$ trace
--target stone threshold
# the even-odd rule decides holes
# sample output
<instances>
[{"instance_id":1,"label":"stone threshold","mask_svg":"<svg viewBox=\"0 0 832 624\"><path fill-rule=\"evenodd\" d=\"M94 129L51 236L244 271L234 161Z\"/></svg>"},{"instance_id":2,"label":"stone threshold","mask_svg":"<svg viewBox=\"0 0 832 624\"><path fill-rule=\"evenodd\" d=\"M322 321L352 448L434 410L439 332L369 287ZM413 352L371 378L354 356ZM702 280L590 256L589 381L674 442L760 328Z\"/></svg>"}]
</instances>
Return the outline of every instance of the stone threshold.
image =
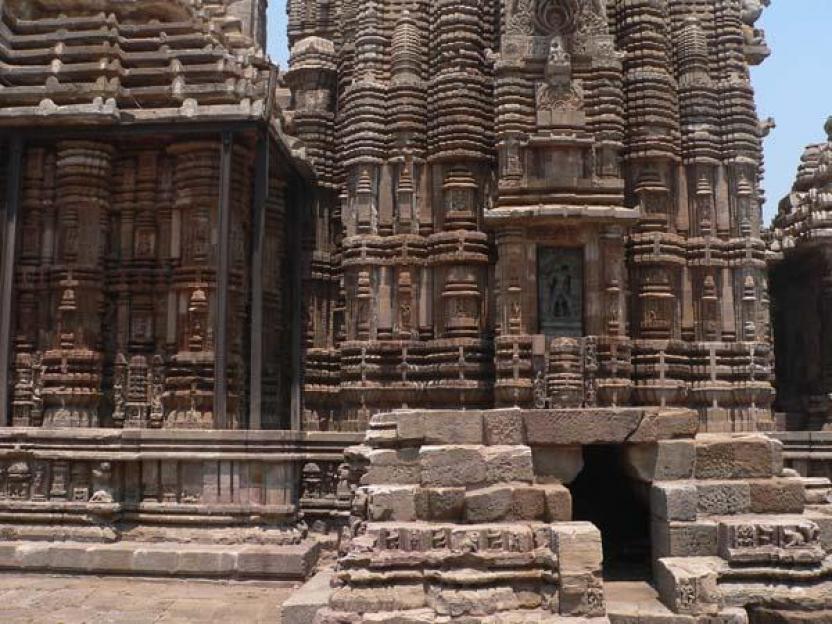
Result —
<instances>
[{"instance_id":1,"label":"stone threshold","mask_svg":"<svg viewBox=\"0 0 832 624\"><path fill-rule=\"evenodd\" d=\"M89 574L161 577L171 576L231 580L272 580L289 581L306 580L314 570L320 551L320 543L310 539L295 545L260 545L254 544L220 545L139 542L93 543L76 542L14 541L0 543L0 571Z\"/></svg>"}]
</instances>

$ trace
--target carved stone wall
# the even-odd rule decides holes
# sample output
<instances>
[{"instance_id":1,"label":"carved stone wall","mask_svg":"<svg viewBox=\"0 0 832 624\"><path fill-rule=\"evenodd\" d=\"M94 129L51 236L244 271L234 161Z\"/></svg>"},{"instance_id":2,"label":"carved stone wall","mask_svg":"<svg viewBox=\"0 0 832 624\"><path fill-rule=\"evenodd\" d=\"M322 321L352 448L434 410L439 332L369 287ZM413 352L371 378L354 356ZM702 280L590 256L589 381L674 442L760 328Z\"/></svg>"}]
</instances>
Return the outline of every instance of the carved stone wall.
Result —
<instances>
[{"instance_id":1,"label":"carved stone wall","mask_svg":"<svg viewBox=\"0 0 832 624\"><path fill-rule=\"evenodd\" d=\"M781 200L770 234L772 295L774 304L772 313L776 345L778 386L777 409L785 414L785 426L790 430L807 430L832 429L832 327L829 320L832 309L832 266L828 239L832 226L829 212L832 183L832 118L825 129L830 138L826 142L808 146L803 155L791 193Z\"/></svg>"},{"instance_id":2,"label":"carved stone wall","mask_svg":"<svg viewBox=\"0 0 832 624\"><path fill-rule=\"evenodd\" d=\"M758 2L611 0L604 2L537 0L473 3L371 1L366 3L293 0L288 6L292 58L288 77L294 100L293 131L307 141L326 190L317 198L320 222L311 243L308 293L305 427L362 430L372 412L396 407L575 405L663 405L695 408L709 431L771 429L772 376L765 246L761 236L761 137L748 70L768 55L762 32L753 27L762 9ZM565 330L541 317L542 258L554 247L582 256L582 280L571 295L582 312Z\"/></svg>"},{"instance_id":3,"label":"carved stone wall","mask_svg":"<svg viewBox=\"0 0 832 624\"><path fill-rule=\"evenodd\" d=\"M239 140L232 153L229 292L218 293L217 271L220 141L191 139L166 142L72 141L46 142L26 148L21 194L21 234L17 254L13 372L13 426L86 427L214 428L214 374L218 300L229 309L228 372L228 428L245 427L248 418L247 387L250 373L248 357L253 175L253 146ZM274 170L266 212L264 306L269 321L264 343L267 355L265 381L267 409L273 427L287 422L290 389L289 352L282 345L290 344L285 184Z\"/></svg>"}]
</instances>

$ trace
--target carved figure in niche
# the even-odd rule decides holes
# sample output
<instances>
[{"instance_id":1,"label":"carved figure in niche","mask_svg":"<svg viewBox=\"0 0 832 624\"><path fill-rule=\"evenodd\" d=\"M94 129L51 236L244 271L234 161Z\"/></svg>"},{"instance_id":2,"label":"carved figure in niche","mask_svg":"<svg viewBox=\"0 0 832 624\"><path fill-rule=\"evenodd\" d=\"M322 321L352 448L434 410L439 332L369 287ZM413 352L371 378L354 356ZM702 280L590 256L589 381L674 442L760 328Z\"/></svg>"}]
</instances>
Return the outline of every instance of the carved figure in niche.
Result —
<instances>
[{"instance_id":1,"label":"carved figure in niche","mask_svg":"<svg viewBox=\"0 0 832 624\"><path fill-rule=\"evenodd\" d=\"M47 463L42 461L38 461L34 463L31 490L31 500L36 501L44 501L47 497Z\"/></svg>"},{"instance_id":2,"label":"carved figure in niche","mask_svg":"<svg viewBox=\"0 0 832 624\"><path fill-rule=\"evenodd\" d=\"M322 476L322 471L318 465L310 462L304 465L302 470L303 478L303 489L302 498L320 498L322 494L321 490Z\"/></svg>"},{"instance_id":3,"label":"carved figure in niche","mask_svg":"<svg viewBox=\"0 0 832 624\"><path fill-rule=\"evenodd\" d=\"M8 494L9 498L17 500L27 500L29 497L29 490L31 479L31 472L28 463L24 461L19 461L14 463L8 468L7 475L7 480Z\"/></svg>"},{"instance_id":4,"label":"carved figure in niche","mask_svg":"<svg viewBox=\"0 0 832 624\"><path fill-rule=\"evenodd\" d=\"M92 470L92 485L93 493L90 498L90 502L99 503L111 503L114 499L113 495L112 476L112 466L110 462L99 462Z\"/></svg>"},{"instance_id":5,"label":"carved figure in niche","mask_svg":"<svg viewBox=\"0 0 832 624\"><path fill-rule=\"evenodd\" d=\"M571 270L567 264L563 264L558 267L551 276L549 282L550 304L550 312L553 317L558 318L567 318L571 317L573 313L572 308L573 284Z\"/></svg>"},{"instance_id":6,"label":"carved figure in niche","mask_svg":"<svg viewBox=\"0 0 832 624\"><path fill-rule=\"evenodd\" d=\"M754 526L746 525L736 528L736 545L741 548L751 548L756 546L756 530Z\"/></svg>"},{"instance_id":7,"label":"carved figure in niche","mask_svg":"<svg viewBox=\"0 0 832 624\"><path fill-rule=\"evenodd\" d=\"M348 500L352 497L353 489L351 484L350 469L349 464L345 463L341 463L338 467L337 472L337 479L336 494L339 499Z\"/></svg>"},{"instance_id":8,"label":"carved figure in niche","mask_svg":"<svg viewBox=\"0 0 832 624\"><path fill-rule=\"evenodd\" d=\"M155 234L152 230L146 229L141 229L136 232L134 255L138 258L153 258L155 255Z\"/></svg>"},{"instance_id":9,"label":"carved figure in niche","mask_svg":"<svg viewBox=\"0 0 832 624\"><path fill-rule=\"evenodd\" d=\"M544 248L539 249L538 270L539 313L542 333L553 336L576 337L582 335L583 316L582 295L583 282L582 249Z\"/></svg>"}]
</instances>

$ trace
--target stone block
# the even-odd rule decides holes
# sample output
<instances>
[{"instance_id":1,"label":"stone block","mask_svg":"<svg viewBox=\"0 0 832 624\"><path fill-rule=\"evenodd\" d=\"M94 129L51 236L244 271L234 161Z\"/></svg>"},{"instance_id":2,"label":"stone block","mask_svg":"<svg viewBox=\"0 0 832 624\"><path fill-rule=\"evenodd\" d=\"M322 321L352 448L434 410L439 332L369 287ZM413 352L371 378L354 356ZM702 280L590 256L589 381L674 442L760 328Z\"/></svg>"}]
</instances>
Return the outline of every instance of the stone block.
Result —
<instances>
[{"instance_id":1,"label":"stone block","mask_svg":"<svg viewBox=\"0 0 832 624\"><path fill-rule=\"evenodd\" d=\"M121 543L114 545L92 545L87 550L85 560L85 566L88 571L98 573L129 573L133 571L133 562L134 548L130 545Z\"/></svg>"},{"instance_id":2,"label":"stone block","mask_svg":"<svg viewBox=\"0 0 832 624\"><path fill-rule=\"evenodd\" d=\"M483 413L485 443L492 446L501 445L522 445L526 443L522 411L513 409L509 410L490 410Z\"/></svg>"},{"instance_id":3,"label":"stone block","mask_svg":"<svg viewBox=\"0 0 832 624\"><path fill-rule=\"evenodd\" d=\"M625 447L625 455L627 470L632 477L641 481L649 483L660 481L685 480L693 478L696 456L696 448L693 440L661 440L657 442L646 444L632 444Z\"/></svg>"},{"instance_id":4,"label":"stone block","mask_svg":"<svg viewBox=\"0 0 832 624\"><path fill-rule=\"evenodd\" d=\"M236 552L189 548L180 550L177 565L176 574L192 576L231 576L236 568Z\"/></svg>"},{"instance_id":5,"label":"stone block","mask_svg":"<svg viewBox=\"0 0 832 624\"><path fill-rule=\"evenodd\" d=\"M421 484L426 487L464 487L481 485L486 482L487 476L486 460L483 446L422 446L419 452L419 458L421 470Z\"/></svg>"},{"instance_id":6,"label":"stone block","mask_svg":"<svg viewBox=\"0 0 832 624\"><path fill-rule=\"evenodd\" d=\"M689 409L671 408L648 408L644 410L643 416L635 432L626 439L631 443L649 442L679 438L692 438L697 434L700 424L697 412Z\"/></svg>"},{"instance_id":7,"label":"stone block","mask_svg":"<svg viewBox=\"0 0 832 624\"><path fill-rule=\"evenodd\" d=\"M538 483L562 483L569 484L576 478L584 466L583 451L582 447L554 447L534 446L532 451L534 475Z\"/></svg>"},{"instance_id":8,"label":"stone block","mask_svg":"<svg viewBox=\"0 0 832 624\"><path fill-rule=\"evenodd\" d=\"M254 545L242 547L237 555L237 567L236 572L239 577L299 579L307 579L312 572L320 554L320 543L309 540L300 544L280 546L266 546Z\"/></svg>"},{"instance_id":9,"label":"stone block","mask_svg":"<svg viewBox=\"0 0 832 624\"><path fill-rule=\"evenodd\" d=\"M330 601L330 608L345 611L349 613L381 613L395 611L404 611L414 609L419 609L426 606L426 596L422 584L407 584L400 582L394 586L380 587L343 587L333 591Z\"/></svg>"},{"instance_id":10,"label":"stone block","mask_svg":"<svg viewBox=\"0 0 832 624\"><path fill-rule=\"evenodd\" d=\"M422 418L424 425L424 445L480 445L484 443L483 426L483 416L481 411L457 411L428 411L423 413Z\"/></svg>"},{"instance_id":11,"label":"stone block","mask_svg":"<svg viewBox=\"0 0 832 624\"><path fill-rule=\"evenodd\" d=\"M801 479L778 479L754 480L749 481L750 497L750 511L754 513L763 513L798 514L803 513L805 506L805 486Z\"/></svg>"},{"instance_id":12,"label":"stone block","mask_svg":"<svg viewBox=\"0 0 832 624\"><path fill-rule=\"evenodd\" d=\"M133 569L136 574L159 575L166 575L173 574L177 568L178 556L178 552L174 549L162 546L154 547L152 544L147 546L138 548L134 551L133 562Z\"/></svg>"},{"instance_id":13,"label":"stone block","mask_svg":"<svg viewBox=\"0 0 832 624\"><path fill-rule=\"evenodd\" d=\"M697 479L717 479L766 478L772 476L772 442L769 438L759 435L751 435L739 437L711 434L704 434L696 438L696 464L695 475Z\"/></svg>"},{"instance_id":14,"label":"stone block","mask_svg":"<svg viewBox=\"0 0 832 624\"><path fill-rule=\"evenodd\" d=\"M561 573L559 592L559 612L561 616L600 617L606 615L606 608L602 581L599 575L587 573L576 574L570 573Z\"/></svg>"},{"instance_id":15,"label":"stone block","mask_svg":"<svg viewBox=\"0 0 832 624\"><path fill-rule=\"evenodd\" d=\"M432 488L427 490L429 511L429 519L435 521L457 521L461 520L464 514L465 506L465 488L458 487L456 488Z\"/></svg>"},{"instance_id":16,"label":"stone block","mask_svg":"<svg viewBox=\"0 0 832 624\"><path fill-rule=\"evenodd\" d=\"M483 452L486 462L486 481L491 484L514 482L522 482L531 483L534 479L534 475L531 448L524 446L493 446L484 448Z\"/></svg>"},{"instance_id":17,"label":"stone block","mask_svg":"<svg viewBox=\"0 0 832 624\"><path fill-rule=\"evenodd\" d=\"M281 624L311 624L317 612L328 605L329 598L333 592L331 584L334 574L333 569L326 569L317 573L298 590L292 593L289 598L281 607L281 613L280 620Z\"/></svg>"},{"instance_id":18,"label":"stone block","mask_svg":"<svg viewBox=\"0 0 832 624\"><path fill-rule=\"evenodd\" d=\"M665 557L705 557L718 555L718 526L716 522L705 520L690 522L665 521L654 518L651 524L651 530L653 553L654 559Z\"/></svg>"},{"instance_id":19,"label":"stone block","mask_svg":"<svg viewBox=\"0 0 832 624\"><path fill-rule=\"evenodd\" d=\"M718 612L720 603L720 593L717 585L718 571L722 565L721 560L709 557L703 558L667 558L657 562L655 579L660 598L665 605L675 613L698 615L713 615Z\"/></svg>"},{"instance_id":20,"label":"stone block","mask_svg":"<svg viewBox=\"0 0 832 624\"><path fill-rule=\"evenodd\" d=\"M418 449L413 448L409 449L377 449L367 452L369 463L361 481L364 485L379 484L419 484L421 480L421 469Z\"/></svg>"},{"instance_id":21,"label":"stone block","mask_svg":"<svg viewBox=\"0 0 832 624\"><path fill-rule=\"evenodd\" d=\"M536 486L517 486L513 488L513 505L512 518L518 520L541 520L545 519L546 513L546 501L543 488Z\"/></svg>"},{"instance_id":22,"label":"stone block","mask_svg":"<svg viewBox=\"0 0 832 624\"><path fill-rule=\"evenodd\" d=\"M427 492L416 485L375 485L366 487L368 498L368 513L370 521L387 521L410 522L426 518L428 514L428 507Z\"/></svg>"},{"instance_id":23,"label":"stone block","mask_svg":"<svg viewBox=\"0 0 832 624\"><path fill-rule=\"evenodd\" d=\"M697 507L698 513L713 515L731 515L747 513L751 507L751 494L748 482L742 481L711 481L697 483L697 494L698 500Z\"/></svg>"},{"instance_id":24,"label":"stone block","mask_svg":"<svg viewBox=\"0 0 832 624\"><path fill-rule=\"evenodd\" d=\"M498 522L510 519L514 509L513 487L504 485L499 485L468 491L465 495L465 521L472 524L480 523Z\"/></svg>"},{"instance_id":25,"label":"stone block","mask_svg":"<svg viewBox=\"0 0 832 624\"><path fill-rule=\"evenodd\" d=\"M661 482L653 484L650 495L650 506L652 515L657 518L670 521L695 521L697 512L697 486L690 482Z\"/></svg>"},{"instance_id":26,"label":"stone block","mask_svg":"<svg viewBox=\"0 0 832 624\"><path fill-rule=\"evenodd\" d=\"M570 491L562 485L558 484L548 484L541 486L544 493L545 500L546 522L568 522L572 520L572 499Z\"/></svg>"},{"instance_id":27,"label":"stone block","mask_svg":"<svg viewBox=\"0 0 832 624\"><path fill-rule=\"evenodd\" d=\"M529 410L524 412L524 419L527 441L530 446L570 446L594 444L609 444L622 443L636 431L644 413L641 408L609 408L565 410Z\"/></svg>"},{"instance_id":28,"label":"stone block","mask_svg":"<svg viewBox=\"0 0 832 624\"><path fill-rule=\"evenodd\" d=\"M553 542L553 549L557 554L561 574L600 574L603 558L600 530L589 522L568 522L552 524Z\"/></svg>"},{"instance_id":29,"label":"stone block","mask_svg":"<svg viewBox=\"0 0 832 624\"><path fill-rule=\"evenodd\" d=\"M51 544L47 542L24 542L19 544L16 550L16 558L19 563L20 568L25 570L30 569L45 570L49 568L50 564L50 555ZM79 556L83 557L86 547L79 548Z\"/></svg>"}]
</instances>

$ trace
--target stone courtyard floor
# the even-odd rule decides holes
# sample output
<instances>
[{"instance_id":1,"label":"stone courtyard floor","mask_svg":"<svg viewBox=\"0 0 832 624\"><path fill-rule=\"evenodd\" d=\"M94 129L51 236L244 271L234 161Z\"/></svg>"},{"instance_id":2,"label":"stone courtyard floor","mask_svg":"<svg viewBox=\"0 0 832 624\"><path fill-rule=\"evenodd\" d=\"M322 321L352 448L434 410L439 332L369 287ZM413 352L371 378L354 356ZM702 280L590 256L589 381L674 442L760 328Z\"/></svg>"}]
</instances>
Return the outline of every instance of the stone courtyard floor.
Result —
<instances>
[{"instance_id":1,"label":"stone courtyard floor","mask_svg":"<svg viewBox=\"0 0 832 624\"><path fill-rule=\"evenodd\" d=\"M280 624L279 607L291 594L295 585L263 582L245 583L119 578L105 578L90 576L57 576L14 574L0 574L0 624L268 624Z\"/></svg>"}]
</instances>

